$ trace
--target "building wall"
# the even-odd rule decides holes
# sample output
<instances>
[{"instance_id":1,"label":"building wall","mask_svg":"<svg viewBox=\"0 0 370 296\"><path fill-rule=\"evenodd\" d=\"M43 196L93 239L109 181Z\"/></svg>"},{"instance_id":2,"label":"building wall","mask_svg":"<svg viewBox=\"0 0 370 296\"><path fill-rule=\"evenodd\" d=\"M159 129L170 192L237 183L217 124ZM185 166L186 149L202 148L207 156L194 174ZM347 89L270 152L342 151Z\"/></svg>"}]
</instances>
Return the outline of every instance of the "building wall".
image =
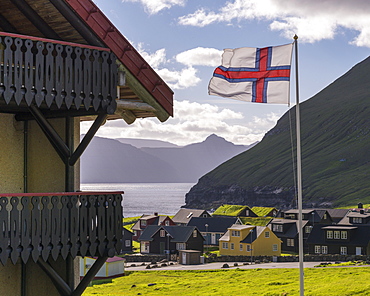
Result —
<instances>
[{"instance_id":1,"label":"building wall","mask_svg":"<svg viewBox=\"0 0 370 296\"><path fill-rule=\"evenodd\" d=\"M24 123L15 121L13 115L0 113L0 193L42 192L61 192L65 191L65 171L63 163L35 121L29 121L28 127L27 170L26 178L24 178L25 174L24 165L25 164L24 153ZM25 266L26 274L23 280L26 284L26 295L51 296L58 296L60 295L49 278L39 266L30 258ZM21 295L22 277L21 272L22 268L22 264L20 260L14 266L9 259L5 267L0 262L0 295L9 295L16 296ZM66 272L66 263L60 256L55 262L52 258L50 262L61 276L65 278ZM64 137L64 120L59 119L49 121L55 128L62 137ZM79 141L79 121L77 118L74 123L75 129L75 142ZM75 175L76 190L78 189L79 171L78 164ZM78 263L76 260L75 265L75 278L78 279Z\"/></svg>"},{"instance_id":2,"label":"building wall","mask_svg":"<svg viewBox=\"0 0 370 296\"><path fill-rule=\"evenodd\" d=\"M280 256L281 254L281 240L267 227L265 227L265 228L258 238L254 241L253 246L253 256L258 256L262 255L269 256ZM275 252L273 249L273 245L277 245L277 249ZM266 231L268 233L269 237L266 237L265 235Z\"/></svg>"}]
</instances>

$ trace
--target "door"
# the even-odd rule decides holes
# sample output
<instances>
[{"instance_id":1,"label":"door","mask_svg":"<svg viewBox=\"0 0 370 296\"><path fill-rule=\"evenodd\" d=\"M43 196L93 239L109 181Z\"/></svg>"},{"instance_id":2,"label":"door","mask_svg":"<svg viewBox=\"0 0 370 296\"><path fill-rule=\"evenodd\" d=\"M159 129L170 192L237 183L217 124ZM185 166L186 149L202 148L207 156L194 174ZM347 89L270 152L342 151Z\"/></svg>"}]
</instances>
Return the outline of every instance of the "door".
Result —
<instances>
[{"instance_id":1,"label":"door","mask_svg":"<svg viewBox=\"0 0 370 296\"><path fill-rule=\"evenodd\" d=\"M356 247L356 255L362 255L362 247Z\"/></svg>"},{"instance_id":2,"label":"door","mask_svg":"<svg viewBox=\"0 0 370 296\"><path fill-rule=\"evenodd\" d=\"M211 235L211 244L214 245L216 244L216 235L217 234L213 233Z\"/></svg>"},{"instance_id":3,"label":"door","mask_svg":"<svg viewBox=\"0 0 370 296\"><path fill-rule=\"evenodd\" d=\"M160 254L164 254L165 246L165 242L160 242Z\"/></svg>"},{"instance_id":4,"label":"door","mask_svg":"<svg viewBox=\"0 0 370 296\"><path fill-rule=\"evenodd\" d=\"M187 264L187 259L186 261L187 257L185 252L182 252L182 262L183 264Z\"/></svg>"}]
</instances>

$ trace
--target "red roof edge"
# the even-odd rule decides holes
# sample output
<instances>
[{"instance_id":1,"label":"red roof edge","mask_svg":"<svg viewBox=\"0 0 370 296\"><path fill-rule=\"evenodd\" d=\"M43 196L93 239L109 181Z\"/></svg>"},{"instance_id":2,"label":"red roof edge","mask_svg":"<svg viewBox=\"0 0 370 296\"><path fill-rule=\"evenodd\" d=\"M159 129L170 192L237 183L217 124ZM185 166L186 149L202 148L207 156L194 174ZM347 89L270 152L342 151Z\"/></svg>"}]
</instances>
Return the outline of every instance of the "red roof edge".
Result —
<instances>
[{"instance_id":1,"label":"red roof edge","mask_svg":"<svg viewBox=\"0 0 370 296\"><path fill-rule=\"evenodd\" d=\"M173 115L173 92L168 86L160 77L141 56L136 50L103 13L91 0L65 0L69 5L91 29L102 41L117 57L124 65L138 80L145 88L172 117Z\"/></svg>"}]
</instances>

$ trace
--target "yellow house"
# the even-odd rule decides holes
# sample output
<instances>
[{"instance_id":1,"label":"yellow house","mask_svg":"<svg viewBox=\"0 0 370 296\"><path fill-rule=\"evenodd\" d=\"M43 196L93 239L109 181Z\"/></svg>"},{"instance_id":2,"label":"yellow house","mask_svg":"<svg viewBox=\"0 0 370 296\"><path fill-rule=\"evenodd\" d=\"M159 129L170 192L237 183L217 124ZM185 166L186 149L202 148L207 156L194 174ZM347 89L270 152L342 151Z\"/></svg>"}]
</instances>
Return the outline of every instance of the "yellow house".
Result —
<instances>
[{"instance_id":1,"label":"yellow house","mask_svg":"<svg viewBox=\"0 0 370 296\"><path fill-rule=\"evenodd\" d=\"M219 240L219 245L220 255L227 255L262 256L281 256L281 241L269 228L264 226L242 225L233 224L228 230Z\"/></svg>"}]
</instances>

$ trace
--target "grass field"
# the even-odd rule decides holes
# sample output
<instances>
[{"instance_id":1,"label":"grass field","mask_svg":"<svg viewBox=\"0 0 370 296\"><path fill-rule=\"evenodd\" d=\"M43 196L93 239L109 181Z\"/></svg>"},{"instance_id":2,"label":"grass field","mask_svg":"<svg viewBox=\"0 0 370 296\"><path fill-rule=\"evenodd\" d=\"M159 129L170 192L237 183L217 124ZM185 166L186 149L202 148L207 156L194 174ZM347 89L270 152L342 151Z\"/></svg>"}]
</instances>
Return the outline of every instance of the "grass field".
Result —
<instances>
[{"instance_id":1,"label":"grass field","mask_svg":"<svg viewBox=\"0 0 370 296\"><path fill-rule=\"evenodd\" d=\"M228 270L186 271L145 271L131 272L126 276L112 280L112 282L88 287L83 296L95 296L99 295L110 296L152 295L191 296L201 295L206 296L216 295L221 296L257 295L262 296L299 295L299 269L262 269L258 268L251 270L238 269ZM305 295L318 296L323 295L327 296L334 295L342 296L353 295L369 295L370 287L370 267L340 267L330 268L311 268L305 269Z\"/></svg>"}]
</instances>

